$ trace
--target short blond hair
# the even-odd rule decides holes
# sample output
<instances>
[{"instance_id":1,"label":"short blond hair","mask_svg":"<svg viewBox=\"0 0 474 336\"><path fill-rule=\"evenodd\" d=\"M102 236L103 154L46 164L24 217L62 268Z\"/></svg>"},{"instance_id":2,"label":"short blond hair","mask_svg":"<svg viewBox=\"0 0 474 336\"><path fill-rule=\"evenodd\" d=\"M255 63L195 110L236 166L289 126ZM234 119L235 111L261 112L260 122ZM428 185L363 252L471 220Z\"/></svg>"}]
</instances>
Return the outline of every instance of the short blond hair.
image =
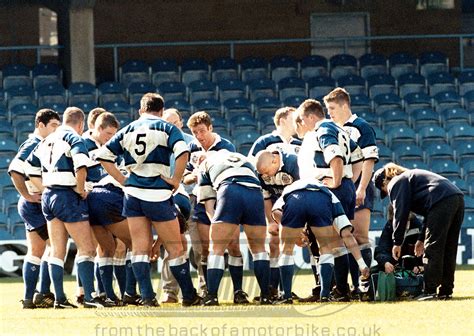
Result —
<instances>
[{"instance_id":1,"label":"short blond hair","mask_svg":"<svg viewBox=\"0 0 474 336\"><path fill-rule=\"evenodd\" d=\"M187 125L189 129L190 129L197 126L201 124L203 124L209 127L212 125L212 120L210 116L207 112L203 111L199 111L190 116L190 117L187 122Z\"/></svg>"},{"instance_id":2,"label":"short blond hair","mask_svg":"<svg viewBox=\"0 0 474 336\"><path fill-rule=\"evenodd\" d=\"M292 113L296 110L294 107L290 107L286 106L286 107L279 108L275 113L273 120L276 127L280 125L280 121L281 119L285 119Z\"/></svg>"},{"instance_id":3,"label":"short blond hair","mask_svg":"<svg viewBox=\"0 0 474 336\"><path fill-rule=\"evenodd\" d=\"M351 102L350 95L344 88L338 87L334 89L323 98L325 103L326 104L332 102L334 102L340 105L347 103L349 106Z\"/></svg>"},{"instance_id":4,"label":"short blond hair","mask_svg":"<svg viewBox=\"0 0 474 336\"><path fill-rule=\"evenodd\" d=\"M63 123L66 125L70 125L74 126L78 125L85 120L85 115L83 111L80 108L76 107L69 107L64 111L63 118Z\"/></svg>"}]
</instances>

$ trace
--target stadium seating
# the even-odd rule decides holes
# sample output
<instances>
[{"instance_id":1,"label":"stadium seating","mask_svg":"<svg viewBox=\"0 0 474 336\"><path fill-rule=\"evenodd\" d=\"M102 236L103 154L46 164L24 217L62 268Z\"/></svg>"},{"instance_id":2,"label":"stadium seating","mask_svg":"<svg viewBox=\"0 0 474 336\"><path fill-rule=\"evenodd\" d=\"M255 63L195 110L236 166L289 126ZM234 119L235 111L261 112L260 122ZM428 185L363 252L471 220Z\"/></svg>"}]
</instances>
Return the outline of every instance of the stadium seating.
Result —
<instances>
[{"instance_id":1,"label":"stadium seating","mask_svg":"<svg viewBox=\"0 0 474 336\"><path fill-rule=\"evenodd\" d=\"M128 60L119 67L119 78L120 82L124 84L125 87L129 87L130 84L138 82L139 83L150 82L150 69L148 64L143 61L139 60L135 60L131 59L133 60Z\"/></svg>"},{"instance_id":2,"label":"stadium seating","mask_svg":"<svg viewBox=\"0 0 474 336\"><path fill-rule=\"evenodd\" d=\"M32 87L32 80L30 74L30 68L22 64L8 64L10 65L5 65L2 69L3 85L3 89L7 90L13 87L22 86Z\"/></svg>"},{"instance_id":3,"label":"stadium seating","mask_svg":"<svg viewBox=\"0 0 474 336\"><path fill-rule=\"evenodd\" d=\"M216 84L206 79L201 79L192 82L188 84L189 94L189 100L191 104L195 101L202 99L217 99L217 88Z\"/></svg>"},{"instance_id":4,"label":"stadium seating","mask_svg":"<svg viewBox=\"0 0 474 336\"><path fill-rule=\"evenodd\" d=\"M330 92L336 85L336 83L334 79L330 77L322 75L323 76L312 77L307 80L308 92L309 97L320 97L324 96Z\"/></svg>"},{"instance_id":5,"label":"stadium seating","mask_svg":"<svg viewBox=\"0 0 474 336\"><path fill-rule=\"evenodd\" d=\"M241 68L241 78L243 82L248 82L259 79L269 78L269 66L268 62L264 59L260 57L254 57L250 56L243 59L240 64Z\"/></svg>"},{"instance_id":6,"label":"stadium seating","mask_svg":"<svg viewBox=\"0 0 474 336\"><path fill-rule=\"evenodd\" d=\"M200 58L193 58L182 61L184 62L181 65L181 79L182 83L188 86L191 82L199 80L209 80L209 67L208 63L204 60Z\"/></svg>"},{"instance_id":7,"label":"stadium seating","mask_svg":"<svg viewBox=\"0 0 474 336\"><path fill-rule=\"evenodd\" d=\"M290 56L284 55L276 56L271 60L270 64L271 74L271 78L278 84L283 78L292 77L299 77L298 70L298 61L294 58Z\"/></svg>"},{"instance_id":8,"label":"stadium seating","mask_svg":"<svg viewBox=\"0 0 474 336\"><path fill-rule=\"evenodd\" d=\"M259 78L248 82L249 97L253 101L261 97L276 97L276 85L274 81L270 79L266 78Z\"/></svg>"},{"instance_id":9,"label":"stadium seating","mask_svg":"<svg viewBox=\"0 0 474 336\"><path fill-rule=\"evenodd\" d=\"M458 79L459 90L459 94L463 96L464 95L468 92L470 91L474 91L474 70L465 70L460 73Z\"/></svg>"},{"instance_id":10,"label":"stadium seating","mask_svg":"<svg viewBox=\"0 0 474 336\"><path fill-rule=\"evenodd\" d=\"M400 97L404 98L407 94L421 92L426 93L426 79L422 76L416 73L407 73L400 76L397 81L398 82L399 94Z\"/></svg>"},{"instance_id":11,"label":"stadium seating","mask_svg":"<svg viewBox=\"0 0 474 336\"><path fill-rule=\"evenodd\" d=\"M211 79L213 82L217 82L233 80L237 80L239 75L238 72L238 66L237 62L233 59L229 57L221 57L214 60L211 64Z\"/></svg>"},{"instance_id":12,"label":"stadium seating","mask_svg":"<svg viewBox=\"0 0 474 336\"><path fill-rule=\"evenodd\" d=\"M158 87L157 90L159 94L161 94L165 101L170 100L183 99L187 99L187 94L186 87L183 83L179 82L168 81L164 82L161 82Z\"/></svg>"},{"instance_id":13,"label":"stadium seating","mask_svg":"<svg viewBox=\"0 0 474 336\"><path fill-rule=\"evenodd\" d=\"M224 101L231 98L247 98L247 92L246 85L242 81L234 79L229 79L227 80L222 80L217 83L218 93L218 99L223 102Z\"/></svg>"},{"instance_id":14,"label":"stadium seating","mask_svg":"<svg viewBox=\"0 0 474 336\"><path fill-rule=\"evenodd\" d=\"M376 74L367 78L367 82L369 97L374 97L378 95L385 94L397 94L396 84L395 80L391 75L385 74Z\"/></svg>"},{"instance_id":15,"label":"stadium seating","mask_svg":"<svg viewBox=\"0 0 474 336\"><path fill-rule=\"evenodd\" d=\"M44 85L54 83L62 83L62 72L60 68L57 64L51 63L40 63L35 65L32 69L31 73L33 82L33 87L36 89Z\"/></svg>"},{"instance_id":16,"label":"stadium seating","mask_svg":"<svg viewBox=\"0 0 474 336\"><path fill-rule=\"evenodd\" d=\"M428 51L429 52L424 52L420 55L419 59L420 69L420 74L426 77L433 73L440 72L445 72L449 71L449 65L447 56L440 52Z\"/></svg>"},{"instance_id":17,"label":"stadium seating","mask_svg":"<svg viewBox=\"0 0 474 336\"><path fill-rule=\"evenodd\" d=\"M161 83L166 82L180 82L181 78L179 67L176 61L171 59L156 59L151 65L151 79L153 84L158 87Z\"/></svg>"},{"instance_id":18,"label":"stadium seating","mask_svg":"<svg viewBox=\"0 0 474 336\"><path fill-rule=\"evenodd\" d=\"M337 85L340 87L344 88L350 95L354 95L367 94L367 84L365 79L364 78L357 75L354 75L350 74L352 75L347 75L340 77L337 81Z\"/></svg>"},{"instance_id":19,"label":"stadium seating","mask_svg":"<svg viewBox=\"0 0 474 336\"><path fill-rule=\"evenodd\" d=\"M409 73L418 73L417 61L416 57L409 53L405 52L397 52L399 53L392 54L389 58L389 65L390 73L394 78L398 79L401 75Z\"/></svg>"},{"instance_id":20,"label":"stadium seating","mask_svg":"<svg viewBox=\"0 0 474 336\"><path fill-rule=\"evenodd\" d=\"M341 77L348 75L357 75L358 71L357 60L353 55L347 54L338 54L331 57L329 61L330 65L330 71L331 77L337 80Z\"/></svg>"},{"instance_id":21,"label":"stadium seating","mask_svg":"<svg viewBox=\"0 0 474 336\"><path fill-rule=\"evenodd\" d=\"M300 63L301 69L301 78L306 81L307 81L311 78L322 76L327 76L328 72L328 61L325 57L318 55L310 55L312 56L307 56L302 59Z\"/></svg>"},{"instance_id":22,"label":"stadium seating","mask_svg":"<svg viewBox=\"0 0 474 336\"><path fill-rule=\"evenodd\" d=\"M436 72L430 74L427 78L428 87L430 96L433 96L440 92L447 91L456 91L456 81L454 77L450 73L446 72Z\"/></svg>"},{"instance_id":23,"label":"stadium seating","mask_svg":"<svg viewBox=\"0 0 474 336\"><path fill-rule=\"evenodd\" d=\"M384 55L379 54L370 53L362 55L359 59L359 63L360 71L361 76L366 79L372 75L385 74L387 73L387 60Z\"/></svg>"},{"instance_id":24,"label":"stadium seating","mask_svg":"<svg viewBox=\"0 0 474 336\"><path fill-rule=\"evenodd\" d=\"M278 82L279 99L283 101L289 97L294 96L307 96L306 89L306 85L305 81L299 78L295 77L286 77L282 79Z\"/></svg>"},{"instance_id":25,"label":"stadium seating","mask_svg":"<svg viewBox=\"0 0 474 336\"><path fill-rule=\"evenodd\" d=\"M96 86L92 84L87 82L74 82L69 86L68 91L69 92L68 103L70 106L74 106L78 102L88 102L92 101L97 102L97 91Z\"/></svg>"}]
</instances>

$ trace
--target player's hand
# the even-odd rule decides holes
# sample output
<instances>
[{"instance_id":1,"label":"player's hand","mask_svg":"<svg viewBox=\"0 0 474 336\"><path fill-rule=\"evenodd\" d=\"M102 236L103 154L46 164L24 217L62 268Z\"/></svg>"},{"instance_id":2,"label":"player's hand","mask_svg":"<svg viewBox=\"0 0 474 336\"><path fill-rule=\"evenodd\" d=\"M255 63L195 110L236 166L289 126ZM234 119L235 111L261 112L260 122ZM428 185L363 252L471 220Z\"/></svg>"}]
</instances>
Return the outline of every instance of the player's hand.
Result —
<instances>
[{"instance_id":1,"label":"player's hand","mask_svg":"<svg viewBox=\"0 0 474 336\"><path fill-rule=\"evenodd\" d=\"M386 262L384 265L385 273L393 273L394 271L394 265L389 262Z\"/></svg>"},{"instance_id":2,"label":"player's hand","mask_svg":"<svg viewBox=\"0 0 474 336\"><path fill-rule=\"evenodd\" d=\"M424 253L424 242L419 240L418 240L415 245L414 252L416 257L421 257Z\"/></svg>"},{"instance_id":3,"label":"player's hand","mask_svg":"<svg viewBox=\"0 0 474 336\"><path fill-rule=\"evenodd\" d=\"M364 280L369 278L370 274L370 271L368 267L363 268L365 269L360 270L361 274L361 278Z\"/></svg>"},{"instance_id":4,"label":"player's hand","mask_svg":"<svg viewBox=\"0 0 474 336\"><path fill-rule=\"evenodd\" d=\"M161 243L160 239L156 239L158 240L155 240L152 246L149 257L150 257L150 262L152 262L157 261L160 255L160 251Z\"/></svg>"},{"instance_id":5,"label":"player's hand","mask_svg":"<svg viewBox=\"0 0 474 336\"><path fill-rule=\"evenodd\" d=\"M270 235L277 236L279 233L279 225L275 222L273 222L268 225L267 230Z\"/></svg>"},{"instance_id":6,"label":"player's hand","mask_svg":"<svg viewBox=\"0 0 474 336\"><path fill-rule=\"evenodd\" d=\"M296 245L300 247L305 247L309 245L309 242L308 237L305 230L303 229L300 234L300 236L298 240L297 238Z\"/></svg>"},{"instance_id":7,"label":"player's hand","mask_svg":"<svg viewBox=\"0 0 474 336\"><path fill-rule=\"evenodd\" d=\"M358 207L364 204L365 199L366 195L366 191L364 190L357 189L356 194L356 206Z\"/></svg>"},{"instance_id":8,"label":"player's hand","mask_svg":"<svg viewBox=\"0 0 474 336\"><path fill-rule=\"evenodd\" d=\"M41 194L28 194L27 197L25 197L26 200L31 203L41 203Z\"/></svg>"},{"instance_id":9,"label":"player's hand","mask_svg":"<svg viewBox=\"0 0 474 336\"><path fill-rule=\"evenodd\" d=\"M399 260L399 259L401 255L401 246L395 245L394 245L392 249L392 256L395 260Z\"/></svg>"},{"instance_id":10,"label":"player's hand","mask_svg":"<svg viewBox=\"0 0 474 336\"><path fill-rule=\"evenodd\" d=\"M172 191L175 192L178 188L180 184L181 181L180 180L173 177L174 178L169 178L162 175L161 174L161 178L167 183L172 186Z\"/></svg>"}]
</instances>

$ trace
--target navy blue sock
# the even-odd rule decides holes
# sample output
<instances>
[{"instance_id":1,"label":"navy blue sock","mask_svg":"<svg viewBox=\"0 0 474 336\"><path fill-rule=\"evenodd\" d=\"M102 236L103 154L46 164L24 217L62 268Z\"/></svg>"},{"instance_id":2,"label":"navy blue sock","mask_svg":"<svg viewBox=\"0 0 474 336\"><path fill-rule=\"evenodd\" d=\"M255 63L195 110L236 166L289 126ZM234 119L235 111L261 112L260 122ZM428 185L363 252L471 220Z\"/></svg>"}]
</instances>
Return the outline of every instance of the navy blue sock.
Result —
<instances>
[{"instance_id":1,"label":"navy blue sock","mask_svg":"<svg viewBox=\"0 0 474 336\"><path fill-rule=\"evenodd\" d=\"M319 257L317 257L311 256L311 266L313 274L315 281L316 286L320 285L320 279L318 269Z\"/></svg>"},{"instance_id":2,"label":"navy blue sock","mask_svg":"<svg viewBox=\"0 0 474 336\"><path fill-rule=\"evenodd\" d=\"M152 299L155 297L155 293L153 291L151 279L150 266L149 259L148 255L133 255L131 263L133 270L134 274L139 286L142 299Z\"/></svg>"},{"instance_id":3,"label":"navy blue sock","mask_svg":"<svg viewBox=\"0 0 474 336\"><path fill-rule=\"evenodd\" d=\"M360 274L359 271L359 267L355 259L352 254L348 254L349 258L349 267L352 284L355 289L357 289L359 285L359 278Z\"/></svg>"},{"instance_id":4,"label":"navy blue sock","mask_svg":"<svg viewBox=\"0 0 474 336\"><path fill-rule=\"evenodd\" d=\"M126 289L126 273L125 258L123 259L114 258L114 263L113 268L114 274L118 284L121 295L122 297Z\"/></svg>"},{"instance_id":5,"label":"navy blue sock","mask_svg":"<svg viewBox=\"0 0 474 336\"><path fill-rule=\"evenodd\" d=\"M292 296L291 291L292 293L292 283L294 272L294 259L292 255L281 254L279 261L280 268L280 272L284 294L284 298L291 298Z\"/></svg>"},{"instance_id":6,"label":"navy blue sock","mask_svg":"<svg viewBox=\"0 0 474 336\"><path fill-rule=\"evenodd\" d=\"M261 252L253 255L254 269L254 273L260 288L261 292L261 296L268 296L270 292L269 293L270 287L270 265L269 256L267 252Z\"/></svg>"},{"instance_id":7,"label":"navy blue sock","mask_svg":"<svg viewBox=\"0 0 474 336\"><path fill-rule=\"evenodd\" d=\"M24 299L32 300L38 279L40 271L41 259L34 256L28 255L25 259L23 265L23 279L25 287Z\"/></svg>"},{"instance_id":8,"label":"navy blue sock","mask_svg":"<svg viewBox=\"0 0 474 336\"><path fill-rule=\"evenodd\" d=\"M96 285L96 290L99 295L103 293L105 293L105 289L101 279L101 276L99 267L99 263L96 261L94 266L95 268L95 278L97 286Z\"/></svg>"},{"instance_id":9,"label":"navy blue sock","mask_svg":"<svg viewBox=\"0 0 474 336\"><path fill-rule=\"evenodd\" d=\"M49 260L49 271L53 285L55 293L55 299L58 301L64 301L66 298L63 288L64 261L58 258L50 257Z\"/></svg>"},{"instance_id":10,"label":"navy blue sock","mask_svg":"<svg viewBox=\"0 0 474 336\"><path fill-rule=\"evenodd\" d=\"M360 248L360 251L363 259L367 266L370 268L372 266L370 266L372 262L372 250L370 247L370 243L359 246L361 247Z\"/></svg>"},{"instance_id":11,"label":"navy blue sock","mask_svg":"<svg viewBox=\"0 0 474 336\"><path fill-rule=\"evenodd\" d=\"M278 258L270 258L270 279L269 281L272 288L277 290L280 284L280 271L278 263Z\"/></svg>"},{"instance_id":12,"label":"navy blue sock","mask_svg":"<svg viewBox=\"0 0 474 336\"><path fill-rule=\"evenodd\" d=\"M324 297L328 298L331 290L332 281L334 265L334 256L331 254L324 254L320 256L319 267L319 272L321 280L321 288L320 297Z\"/></svg>"},{"instance_id":13,"label":"navy blue sock","mask_svg":"<svg viewBox=\"0 0 474 336\"><path fill-rule=\"evenodd\" d=\"M212 254L208 256L207 279L207 285L208 293L212 295L217 295L220 283L224 272L225 265L224 256L212 255Z\"/></svg>"},{"instance_id":14,"label":"navy blue sock","mask_svg":"<svg viewBox=\"0 0 474 336\"><path fill-rule=\"evenodd\" d=\"M184 257L185 256L180 256L169 261L170 269L172 273L179 285L183 295L183 299L188 300L192 300L196 295L196 291L193 285L190 273L189 266L189 260Z\"/></svg>"},{"instance_id":15,"label":"navy blue sock","mask_svg":"<svg viewBox=\"0 0 474 336\"><path fill-rule=\"evenodd\" d=\"M228 263L229 270L231 277L233 285L234 292L239 291L237 290L242 290L243 272L243 261L242 256L237 257L229 256Z\"/></svg>"},{"instance_id":16,"label":"navy blue sock","mask_svg":"<svg viewBox=\"0 0 474 336\"><path fill-rule=\"evenodd\" d=\"M84 290L84 299L88 301L92 300L92 295L94 291L94 258L87 256L79 256L77 259L77 263L78 267L77 271L81 280Z\"/></svg>"},{"instance_id":17,"label":"navy blue sock","mask_svg":"<svg viewBox=\"0 0 474 336\"><path fill-rule=\"evenodd\" d=\"M113 300L116 300L117 298L114 292L113 285L113 258L99 258L98 262L99 264L99 269L100 273L101 281L104 287L105 292L107 297Z\"/></svg>"},{"instance_id":18,"label":"navy blue sock","mask_svg":"<svg viewBox=\"0 0 474 336\"><path fill-rule=\"evenodd\" d=\"M348 281L349 265L349 258L346 252L345 254L334 258L334 275L337 289L343 294L348 294L349 287L347 281Z\"/></svg>"},{"instance_id":19,"label":"navy blue sock","mask_svg":"<svg viewBox=\"0 0 474 336\"><path fill-rule=\"evenodd\" d=\"M127 257L125 268L126 274L126 287L125 291L128 295L133 296L137 294L136 288L137 282L133 269L132 265L131 260Z\"/></svg>"},{"instance_id":20,"label":"navy blue sock","mask_svg":"<svg viewBox=\"0 0 474 336\"><path fill-rule=\"evenodd\" d=\"M52 292L51 291L50 287L51 285L51 280L49 272L49 267L48 262L44 260L41 264L40 271L40 293L44 294Z\"/></svg>"},{"instance_id":21,"label":"navy blue sock","mask_svg":"<svg viewBox=\"0 0 474 336\"><path fill-rule=\"evenodd\" d=\"M201 265L204 278L204 280L207 287L207 281L208 281L207 277L208 277L207 273L208 265L208 257L201 257Z\"/></svg>"}]
</instances>

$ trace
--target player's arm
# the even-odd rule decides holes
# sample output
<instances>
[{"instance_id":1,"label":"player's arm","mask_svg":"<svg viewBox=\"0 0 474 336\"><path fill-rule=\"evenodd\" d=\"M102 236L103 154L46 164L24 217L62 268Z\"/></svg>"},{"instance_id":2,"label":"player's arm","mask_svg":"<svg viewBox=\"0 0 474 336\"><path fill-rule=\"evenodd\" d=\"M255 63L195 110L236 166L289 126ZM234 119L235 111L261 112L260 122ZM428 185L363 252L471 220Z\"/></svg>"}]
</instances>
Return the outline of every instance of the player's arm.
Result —
<instances>
[{"instance_id":1,"label":"player's arm","mask_svg":"<svg viewBox=\"0 0 474 336\"><path fill-rule=\"evenodd\" d=\"M75 175L76 173L76 177L77 185L76 183L77 193L81 196L82 200L86 198L88 193L85 189L85 185L87 174L87 167L83 166L76 170Z\"/></svg>"},{"instance_id":2,"label":"player's arm","mask_svg":"<svg viewBox=\"0 0 474 336\"><path fill-rule=\"evenodd\" d=\"M114 162L104 161L100 161L101 164L106 171L111 176L118 182L122 185L124 185L126 180L126 178L119 169Z\"/></svg>"},{"instance_id":3,"label":"player's arm","mask_svg":"<svg viewBox=\"0 0 474 336\"><path fill-rule=\"evenodd\" d=\"M215 211L215 207L216 199L207 199L204 203L207 216L208 216L208 218L212 220L212 219L214 216Z\"/></svg>"},{"instance_id":4,"label":"player's arm","mask_svg":"<svg viewBox=\"0 0 474 336\"><path fill-rule=\"evenodd\" d=\"M187 152L183 152L180 156L175 159L175 168L173 176L170 178L164 177L166 176L161 176L162 179L169 184L173 186L173 191L177 190L181 182L189 157L189 153Z\"/></svg>"},{"instance_id":5,"label":"player's arm","mask_svg":"<svg viewBox=\"0 0 474 336\"><path fill-rule=\"evenodd\" d=\"M16 189L22 197L26 199L29 202L36 203L40 203L41 201L41 194L30 194L27 188L25 182L25 176L15 171L11 171L10 173L11 179ZM43 187L40 181L40 185L42 187L37 189L41 191L42 191Z\"/></svg>"},{"instance_id":6,"label":"player's arm","mask_svg":"<svg viewBox=\"0 0 474 336\"><path fill-rule=\"evenodd\" d=\"M270 199L265 199L264 202L265 215L267 222L267 229L269 234L274 235L278 235L279 229L278 224L273 217L272 212L272 207L273 205Z\"/></svg>"},{"instance_id":7,"label":"player's arm","mask_svg":"<svg viewBox=\"0 0 474 336\"><path fill-rule=\"evenodd\" d=\"M359 206L364 203L364 202L366 195L366 190L369 183L371 179L373 170L375 165L375 159L367 159L362 162L362 164L361 179L358 187L356 191L356 205Z\"/></svg>"},{"instance_id":8,"label":"player's arm","mask_svg":"<svg viewBox=\"0 0 474 336\"><path fill-rule=\"evenodd\" d=\"M369 270L362 257L359 246L354 236L351 231L351 227L347 226L340 231L340 235L344 243L347 248L351 253L357 262L361 272L364 277L368 277L369 273Z\"/></svg>"},{"instance_id":9,"label":"player's arm","mask_svg":"<svg viewBox=\"0 0 474 336\"><path fill-rule=\"evenodd\" d=\"M342 180L343 168L343 161L341 157L335 157L330 161L329 165L332 173L332 184L327 186L332 189L338 188L341 184Z\"/></svg>"}]
</instances>

